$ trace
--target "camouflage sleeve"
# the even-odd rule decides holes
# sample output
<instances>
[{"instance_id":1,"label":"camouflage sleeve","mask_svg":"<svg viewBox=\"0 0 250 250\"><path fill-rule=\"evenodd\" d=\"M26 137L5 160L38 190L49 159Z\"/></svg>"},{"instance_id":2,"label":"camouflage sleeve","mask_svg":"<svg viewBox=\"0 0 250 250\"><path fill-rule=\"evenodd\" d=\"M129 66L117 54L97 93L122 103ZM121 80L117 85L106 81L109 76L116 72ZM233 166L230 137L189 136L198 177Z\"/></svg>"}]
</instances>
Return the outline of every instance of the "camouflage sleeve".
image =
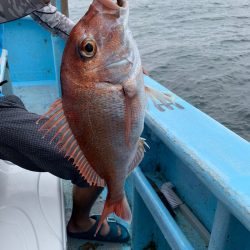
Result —
<instances>
[{"instance_id":1,"label":"camouflage sleeve","mask_svg":"<svg viewBox=\"0 0 250 250\"><path fill-rule=\"evenodd\" d=\"M75 24L71 20L61 13L57 11L56 7L54 7L54 6L50 4L32 13L31 16L34 20L41 24L41 25L47 29L52 33L61 37L66 40Z\"/></svg>"},{"instance_id":2,"label":"camouflage sleeve","mask_svg":"<svg viewBox=\"0 0 250 250\"><path fill-rule=\"evenodd\" d=\"M0 3L0 23L2 23L17 19L30 14L31 13L35 10L39 9L46 5L49 1L50 0L2 0Z\"/></svg>"}]
</instances>

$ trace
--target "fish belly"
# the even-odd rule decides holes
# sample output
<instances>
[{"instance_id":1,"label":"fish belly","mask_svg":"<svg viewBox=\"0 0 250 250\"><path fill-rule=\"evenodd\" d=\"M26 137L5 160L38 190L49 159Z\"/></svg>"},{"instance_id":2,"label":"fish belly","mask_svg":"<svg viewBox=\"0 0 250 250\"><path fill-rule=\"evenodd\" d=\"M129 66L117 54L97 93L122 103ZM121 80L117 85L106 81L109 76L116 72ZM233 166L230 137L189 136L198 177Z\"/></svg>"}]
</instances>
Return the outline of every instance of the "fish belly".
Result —
<instances>
[{"instance_id":1,"label":"fish belly","mask_svg":"<svg viewBox=\"0 0 250 250\"><path fill-rule=\"evenodd\" d=\"M90 164L95 170L107 183L111 196L118 199L123 193L123 186L128 173L128 169L135 156L137 149L137 143L142 132L144 118L143 103L140 99L140 95L135 95L130 101L131 103L129 111L126 108L126 103L123 89L121 85L113 85L106 83L99 83L94 90L92 89L79 89L77 94L78 98L71 99L70 96L64 95L63 100L64 111L71 128L82 151ZM129 136L129 146L126 140L126 111L131 113L131 130ZM116 191L112 195L112 190Z\"/></svg>"}]
</instances>

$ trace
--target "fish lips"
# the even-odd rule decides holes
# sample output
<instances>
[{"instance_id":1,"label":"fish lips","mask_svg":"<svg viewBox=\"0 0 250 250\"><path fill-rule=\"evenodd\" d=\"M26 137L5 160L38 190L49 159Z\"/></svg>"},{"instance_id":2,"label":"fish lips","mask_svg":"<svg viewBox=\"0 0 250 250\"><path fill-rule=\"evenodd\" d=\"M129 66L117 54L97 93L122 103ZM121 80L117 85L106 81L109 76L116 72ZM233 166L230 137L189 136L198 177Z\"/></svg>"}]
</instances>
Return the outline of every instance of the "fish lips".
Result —
<instances>
[{"instance_id":1,"label":"fish lips","mask_svg":"<svg viewBox=\"0 0 250 250\"><path fill-rule=\"evenodd\" d=\"M116 3L111 0L96 0L105 6L106 7L112 9L117 10L121 8L127 8L128 3L127 0L117 0L117 3Z\"/></svg>"},{"instance_id":2,"label":"fish lips","mask_svg":"<svg viewBox=\"0 0 250 250\"><path fill-rule=\"evenodd\" d=\"M118 0L117 3L115 3L111 0L95 0L92 5L101 13L111 14L117 16L117 18L123 19L127 21L128 20L129 10L129 5L127 0Z\"/></svg>"}]
</instances>

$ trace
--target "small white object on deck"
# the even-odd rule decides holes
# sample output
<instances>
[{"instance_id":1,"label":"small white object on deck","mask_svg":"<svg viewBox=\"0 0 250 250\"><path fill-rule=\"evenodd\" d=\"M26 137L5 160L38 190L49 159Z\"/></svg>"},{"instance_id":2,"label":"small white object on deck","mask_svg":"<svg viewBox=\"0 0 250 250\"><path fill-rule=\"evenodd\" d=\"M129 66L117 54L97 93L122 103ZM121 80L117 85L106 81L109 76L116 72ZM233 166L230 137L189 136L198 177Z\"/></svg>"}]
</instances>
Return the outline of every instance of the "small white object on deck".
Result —
<instances>
[{"instance_id":1,"label":"small white object on deck","mask_svg":"<svg viewBox=\"0 0 250 250\"><path fill-rule=\"evenodd\" d=\"M49 250L47 249L59 250L66 249L65 217L63 195L61 185L61 181L57 178L47 173L37 173L25 170L11 163L0 160L0 250Z\"/></svg>"}]
</instances>

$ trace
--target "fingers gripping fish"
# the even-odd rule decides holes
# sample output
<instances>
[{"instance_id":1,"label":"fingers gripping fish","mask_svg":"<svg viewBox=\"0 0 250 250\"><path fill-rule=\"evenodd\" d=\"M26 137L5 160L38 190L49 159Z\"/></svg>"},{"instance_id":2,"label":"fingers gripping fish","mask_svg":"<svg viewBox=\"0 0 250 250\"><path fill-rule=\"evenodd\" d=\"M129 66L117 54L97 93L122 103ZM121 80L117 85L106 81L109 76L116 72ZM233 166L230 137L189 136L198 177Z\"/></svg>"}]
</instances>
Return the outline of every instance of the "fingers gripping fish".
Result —
<instances>
[{"instance_id":1,"label":"fingers gripping fish","mask_svg":"<svg viewBox=\"0 0 250 250\"><path fill-rule=\"evenodd\" d=\"M75 166L90 185L103 186L107 185L108 193L101 218L97 229L97 233L106 217L113 212L118 216L126 220L130 220L131 214L124 192L124 186L127 176L140 162L144 155L144 140L139 137L143 130L146 104L146 95L151 98L158 109L164 111L163 106L168 107L174 104L169 96L144 86L141 62L139 52L128 27L128 0L118 0L116 4L111 0L94 0L86 14L72 30L64 51L61 68L62 98L56 101L42 118L49 117L40 129L46 133L54 129L55 134L52 140L58 138L59 149L65 152L65 156L73 159Z\"/></svg>"}]
</instances>

